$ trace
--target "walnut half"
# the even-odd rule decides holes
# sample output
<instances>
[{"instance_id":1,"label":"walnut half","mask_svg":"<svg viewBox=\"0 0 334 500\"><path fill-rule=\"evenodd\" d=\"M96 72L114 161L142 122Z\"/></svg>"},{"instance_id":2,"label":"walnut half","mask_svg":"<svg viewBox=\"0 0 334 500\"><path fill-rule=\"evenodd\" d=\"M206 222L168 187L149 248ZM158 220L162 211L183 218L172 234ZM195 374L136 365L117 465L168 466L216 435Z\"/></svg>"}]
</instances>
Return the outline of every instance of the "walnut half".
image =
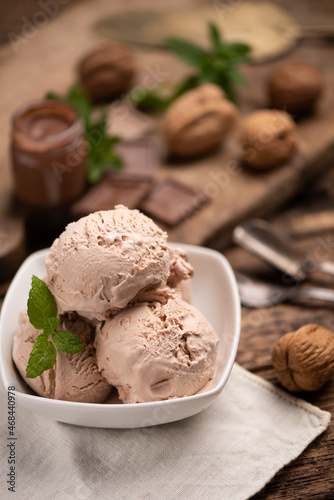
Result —
<instances>
[{"instance_id":1,"label":"walnut half","mask_svg":"<svg viewBox=\"0 0 334 500\"><path fill-rule=\"evenodd\" d=\"M272 358L273 366L278 379L284 387L293 392L302 391L314 391L321 388L331 377L334 373L334 333L316 324L308 324L291 333L288 333L281 337L274 347Z\"/></svg>"}]
</instances>

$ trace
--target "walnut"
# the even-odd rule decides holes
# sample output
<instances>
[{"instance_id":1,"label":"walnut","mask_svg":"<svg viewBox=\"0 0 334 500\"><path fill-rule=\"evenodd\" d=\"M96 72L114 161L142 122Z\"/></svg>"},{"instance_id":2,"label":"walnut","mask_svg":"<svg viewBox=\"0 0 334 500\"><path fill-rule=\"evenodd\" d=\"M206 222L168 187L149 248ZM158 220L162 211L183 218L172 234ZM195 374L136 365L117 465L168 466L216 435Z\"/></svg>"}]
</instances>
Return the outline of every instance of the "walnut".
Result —
<instances>
[{"instance_id":1,"label":"walnut","mask_svg":"<svg viewBox=\"0 0 334 500\"><path fill-rule=\"evenodd\" d=\"M97 47L86 55L80 62L78 66L78 71L81 83L88 96L94 101L100 101L112 98L127 90L133 78L135 71L135 63L132 51L127 45L121 44L105 44Z\"/></svg>"},{"instance_id":2,"label":"walnut","mask_svg":"<svg viewBox=\"0 0 334 500\"><path fill-rule=\"evenodd\" d=\"M219 86L212 84L203 84L201 86L189 91L182 95L170 105L165 115L163 122L163 130L169 151L181 157L190 157L203 154L217 147L231 128L234 123L237 113L236 107L226 98L223 91Z\"/></svg>"},{"instance_id":3,"label":"walnut","mask_svg":"<svg viewBox=\"0 0 334 500\"><path fill-rule=\"evenodd\" d=\"M284 387L291 391L313 391L322 387L334 373L334 334L330 331L321 326L314 324L308 324L300 328L294 332L285 334L276 344L273 351L272 359L275 372L278 379Z\"/></svg>"},{"instance_id":4,"label":"walnut","mask_svg":"<svg viewBox=\"0 0 334 500\"><path fill-rule=\"evenodd\" d=\"M268 76L268 92L271 105L276 108L283 109L292 114L304 114L311 111L323 91L324 83L321 75L316 68L308 64L300 62L288 62L275 67Z\"/></svg>"},{"instance_id":5,"label":"walnut","mask_svg":"<svg viewBox=\"0 0 334 500\"><path fill-rule=\"evenodd\" d=\"M295 147L297 141L296 126L290 115L283 111L263 109L252 113L246 117L241 125L239 137L242 159L250 166L259 169L266 169L277 165L290 157Z\"/></svg>"}]
</instances>

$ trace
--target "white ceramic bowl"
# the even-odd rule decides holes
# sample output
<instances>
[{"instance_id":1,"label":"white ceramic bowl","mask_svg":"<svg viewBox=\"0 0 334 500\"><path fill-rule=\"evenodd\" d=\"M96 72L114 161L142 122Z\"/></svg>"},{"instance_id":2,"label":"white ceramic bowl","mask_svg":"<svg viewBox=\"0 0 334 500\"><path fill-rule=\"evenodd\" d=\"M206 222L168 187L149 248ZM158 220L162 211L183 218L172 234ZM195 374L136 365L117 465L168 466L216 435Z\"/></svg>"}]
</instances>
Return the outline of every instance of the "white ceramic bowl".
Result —
<instances>
[{"instance_id":1,"label":"white ceramic bowl","mask_svg":"<svg viewBox=\"0 0 334 500\"><path fill-rule=\"evenodd\" d=\"M54 420L84 426L114 428L126 428L143 427L167 423L188 417L206 409L222 390L227 381L235 359L239 340L240 326L240 302L235 278L230 266L225 258L216 251L197 246L169 244L175 247L184 248L188 253L190 261L196 270L192 282L192 293L193 303L210 321L220 338L218 354L218 366L215 378L198 393L192 396L159 402L152 402L126 405L114 403L100 404L80 403L56 400L40 397L33 394L22 380L13 363L11 354L13 337L17 330L19 312L26 307L32 273L43 279L46 274L44 261L48 250L41 250L29 256L19 269L11 284L4 301L0 319L0 363L2 380L6 389L10 386L15 386L16 400L21 406Z\"/></svg>"}]
</instances>

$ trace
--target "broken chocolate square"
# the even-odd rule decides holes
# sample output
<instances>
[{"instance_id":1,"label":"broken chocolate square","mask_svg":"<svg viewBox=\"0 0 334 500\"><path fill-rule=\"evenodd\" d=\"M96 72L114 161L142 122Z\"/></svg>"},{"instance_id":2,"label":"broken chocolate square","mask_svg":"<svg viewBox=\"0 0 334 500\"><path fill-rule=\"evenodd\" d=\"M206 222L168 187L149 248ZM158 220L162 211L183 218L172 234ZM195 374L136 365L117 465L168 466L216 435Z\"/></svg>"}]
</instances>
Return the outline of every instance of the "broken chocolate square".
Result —
<instances>
[{"instance_id":1,"label":"broken chocolate square","mask_svg":"<svg viewBox=\"0 0 334 500\"><path fill-rule=\"evenodd\" d=\"M197 210L210 199L199 190L187 185L173 179L165 179L155 185L141 204L140 209L151 216L170 226L174 226L191 215L195 211Z\"/></svg>"},{"instance_id":2,"label":"broken chocolate square","mask_svg":"<svg viewBox=\"0 0 334 500\"><path fill-rule=\"evenodd\" d=\"M151 181L133 176L122 177L118 178L113 175L107 174L98 184L89 191L86 195L73 205L72 210L75 215L83 216L96 211L103 210L109 210L114 209L115 205L122 204L131 209L138 207L149 191L152 185Z\"/></svg>"}]
</instances>

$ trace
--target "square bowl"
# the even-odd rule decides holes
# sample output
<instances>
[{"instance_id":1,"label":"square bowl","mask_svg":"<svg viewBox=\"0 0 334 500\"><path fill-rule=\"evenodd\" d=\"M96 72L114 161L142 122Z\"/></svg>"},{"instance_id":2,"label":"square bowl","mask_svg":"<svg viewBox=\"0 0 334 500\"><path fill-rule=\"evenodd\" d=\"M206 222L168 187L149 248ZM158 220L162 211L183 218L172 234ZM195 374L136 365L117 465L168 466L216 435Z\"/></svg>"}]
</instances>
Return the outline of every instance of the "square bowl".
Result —
<instances>
[{"instance_id":1,"label":"square bowl","mask_svg":"<svg viewBox=\"0 0 334 500\"><path fill-rule=\"evenodd\" d=\"M105 403L101 404L85 403L55 400L34 395L19 375L12 360L12 340L17 331L19 312L26 307L32 273L42 278L46 275L45 260L48 249L38 251L28 257L17 272L9 288L3 303L0 320L0 361L1 375L5 389L14 385L17 404L32 411L58 421L83 426L111 428L130 428L143 427L167 423L191 416L207 408L222 390L227 381L235 359L239 340L240 328L240 301L237 286L233 272L227 260L218 251L196 246L169 243L171 247L182 248L188 253L189 259L195 270L194 276L191 281L192 302L209 320L219 336L216 376L199 392L191 396L163 401L131 404Z\"/></svg>"}]
</instances>

